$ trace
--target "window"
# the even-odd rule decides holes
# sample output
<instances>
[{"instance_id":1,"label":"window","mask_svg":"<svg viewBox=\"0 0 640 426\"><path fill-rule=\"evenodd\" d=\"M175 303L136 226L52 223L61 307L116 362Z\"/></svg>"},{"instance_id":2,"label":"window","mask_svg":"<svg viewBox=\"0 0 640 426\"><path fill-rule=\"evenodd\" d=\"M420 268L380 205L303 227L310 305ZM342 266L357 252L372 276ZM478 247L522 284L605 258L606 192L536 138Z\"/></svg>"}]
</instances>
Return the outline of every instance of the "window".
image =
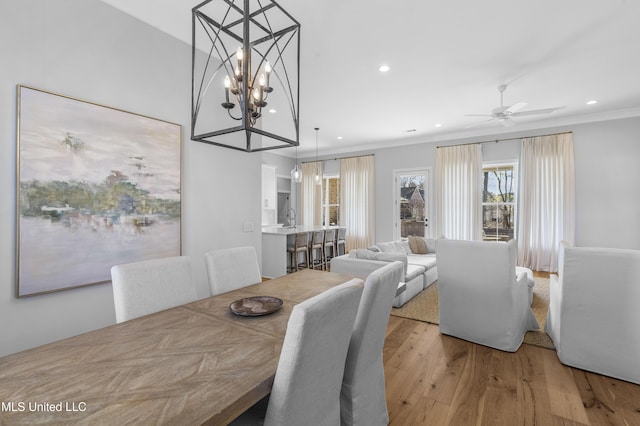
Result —
<instances>
[{"instance_id":1,"label":"window","mask_svg":"<svg viewBox=\"0 0 640 426\"><path fill-rule=\"evenodd\" d=\"M324 176L322 204L323 216L323 225L335 225L339 224L340 196L340 180L339 176Z\"/></svg>"},{"instance_id":2,"label":"window","mask_svg":"<svg viewBox=\"0 0 640 426\"><path fill-rule=\"evenodd\" d=\"M489 165L483 165L483 192L482 196L483 216L483 239L486 241L507 241L513 239L516 226L515 222L516 218L515 212L516 200L516 163L509 164Z\"/></svg>"}]
</instances>

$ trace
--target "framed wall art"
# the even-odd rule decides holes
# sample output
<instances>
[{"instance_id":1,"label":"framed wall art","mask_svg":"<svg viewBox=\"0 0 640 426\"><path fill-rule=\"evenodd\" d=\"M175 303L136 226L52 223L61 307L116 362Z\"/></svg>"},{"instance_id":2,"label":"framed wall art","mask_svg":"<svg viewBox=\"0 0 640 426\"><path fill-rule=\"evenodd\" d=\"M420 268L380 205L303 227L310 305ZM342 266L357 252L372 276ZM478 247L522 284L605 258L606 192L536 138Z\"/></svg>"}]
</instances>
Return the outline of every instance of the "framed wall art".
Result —
<instances>
[{"instance_id":1,"label":"framed wall art","mask_svg":"<svg viewBox=\"0 0 640 426\"><path fill-rule=\"evenodd\" d=\"M17 89L18 100L17 129L17 296L22 297L96 284L110 280L110 269L113 265L181 254L181 159L182 129L180 125L21 85Z\"/></svg>"}]
</instances>

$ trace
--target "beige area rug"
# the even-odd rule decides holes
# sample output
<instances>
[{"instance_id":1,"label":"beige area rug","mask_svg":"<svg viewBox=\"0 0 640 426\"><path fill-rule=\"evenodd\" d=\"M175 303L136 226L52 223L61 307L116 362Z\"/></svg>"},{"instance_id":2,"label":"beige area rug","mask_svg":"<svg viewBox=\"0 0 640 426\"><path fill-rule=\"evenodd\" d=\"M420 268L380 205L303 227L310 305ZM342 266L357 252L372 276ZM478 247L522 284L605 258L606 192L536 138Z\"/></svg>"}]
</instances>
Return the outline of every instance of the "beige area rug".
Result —
<instances>
[{"instance_id":1,"label":"beige area rug","mask_svg":"<svg viewBox=\"0 0 640 426\"><path fill-rule=\"evenodd\" d=\"M532 308L540 329L536 331L531 331L527 332L524 339L525 343L551 349L555 348L551 339L544 330L549 303L549 278L541 277L535 277L535 282ZM439 322L438 299L438 290L436 282L403 306L399 308L392 308L391 315L437 324Z\"/></svg>"}]
</instances>

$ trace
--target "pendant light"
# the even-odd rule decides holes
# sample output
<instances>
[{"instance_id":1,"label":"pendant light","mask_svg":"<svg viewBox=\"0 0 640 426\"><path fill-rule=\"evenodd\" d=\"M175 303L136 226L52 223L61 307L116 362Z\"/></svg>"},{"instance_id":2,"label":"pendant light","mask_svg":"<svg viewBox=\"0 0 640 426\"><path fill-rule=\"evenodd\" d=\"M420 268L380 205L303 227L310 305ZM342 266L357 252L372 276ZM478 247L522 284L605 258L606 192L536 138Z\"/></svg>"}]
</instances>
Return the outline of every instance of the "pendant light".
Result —
<instances>
[{"instance_id":1,"label":"pendant light","mask_svg":"<svg viewBox=\"0 0 640 426\"><path fill-rule=\"evenodd\" d=\"M302 180L302 173L299 167L298 166L298 148L296 145L296 159L295 166L291 171L291 178L292 182L296 183L300 183Z\"/></svg>"},{"instance_id":2,"label":"pendant light","mask_svg":"<svg viewBox=\"0 0 640 426\"><path fill-rule=\"evenodd\" d=\"M321 185L322 183L322 177L320 173L318 158L318 134L319 128L314 128L314 129L316 133L316 163L315 184L317 185Z\"/></svg>"}]
</instances>

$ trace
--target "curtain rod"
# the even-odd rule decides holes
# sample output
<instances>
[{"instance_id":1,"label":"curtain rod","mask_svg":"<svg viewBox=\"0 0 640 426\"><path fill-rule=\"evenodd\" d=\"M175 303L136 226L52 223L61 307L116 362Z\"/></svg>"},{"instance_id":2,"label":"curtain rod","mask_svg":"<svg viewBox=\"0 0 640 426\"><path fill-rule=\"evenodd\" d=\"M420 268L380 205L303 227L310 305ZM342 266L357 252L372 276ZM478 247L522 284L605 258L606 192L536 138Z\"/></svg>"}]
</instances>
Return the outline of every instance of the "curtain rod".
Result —
<instances>
[{"instance_id":1,"label":"curtain rod","mask_svg":"<svg viewBox=\"0 0 640 426\"><path fill-rule=\"evenodd\" d=\"M366 154L368 155L349 156L345 157L327 158L318 160L318 161L335 160L345 159L354 158L367 157L371 156L373 157L376 155L374 154ZM306 161L302 162L302 164L309 163L314 163L317 161L313 160L315 161Z\"/></svg>"},{"instance_id":2,"label":"curtain rod","mask_svg":"<svg viewBox=\"0 0 640 426\"><path fill-rule=\"evenodd\" d=\"M497 143L503 141L514 140L526 138L537 137L541 137L558 135L567 134L572 134L572 131L565 132L561 132L548 134L529 136L506 138L489 140L478 142L473 142L457 144L449 145L437 146L436 148L456 146L461 146L477 144L493 143Z\"/></svg>"}]
</instances>

